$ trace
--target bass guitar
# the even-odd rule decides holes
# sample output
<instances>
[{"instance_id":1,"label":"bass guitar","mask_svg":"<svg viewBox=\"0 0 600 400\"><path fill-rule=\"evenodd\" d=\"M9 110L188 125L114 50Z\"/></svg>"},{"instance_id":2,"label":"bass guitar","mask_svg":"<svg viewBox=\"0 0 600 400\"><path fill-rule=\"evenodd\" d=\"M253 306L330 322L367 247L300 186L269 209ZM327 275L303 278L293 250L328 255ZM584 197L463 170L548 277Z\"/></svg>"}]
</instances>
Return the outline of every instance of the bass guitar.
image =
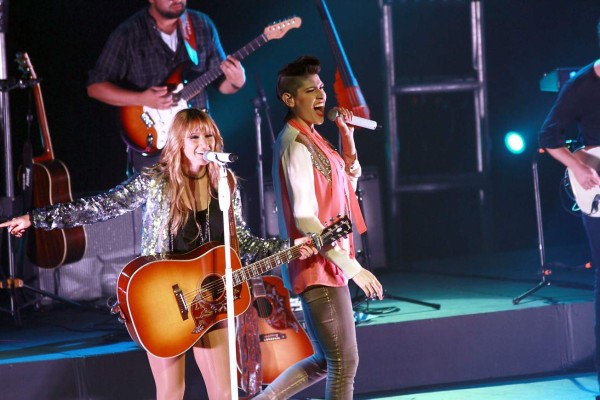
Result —
<instances>
[{"instance_id":1,"label":"bass guitar","mask_svg":"<svg viewBox=\"0 0 600 400\"><path fill-rule=\"evenodd\" d=\"M251 279L252 292L254 300L253 305L257 312L261 357L261 363L263 378L263 384L270 384L288 367L303 359L312 355L314 351L309 337L296 318L291 309L289 292L284 286L281 278L274 276L264 276Z\"/></svg>"},{"instance_id":2,"label":"bass guitar","mask_svg":"<svg viewBox=\"0 0 600 400\"><path fill-rule=\"evenodd\" d=\"M578 207L585 214L591 217L600 217L600 187L596 186L588 190L584 189L577 181L573 173L569 168L567 171L570 185ZM600 147L592 147L594 148L586 149L582 148L577 150L573 153L574 156L587 165L600 172Z\"/></svg>"},{"instance_id":3,"label":"bass guitar","mask_svg":"<svg viewBox=\"0 0 600 400\"><path fill-rule=\"evenodd\" d=\"M324 0L315 0L316 5L319 13L337 66L334 84L334 91L339 105L352 111L355 116L370 119L370 112L358 83L354 75L338 34L326 4Z\"/></svg>"},{"instance_id":4,"label":"bass guitar","mask_svg":"<svg viewBox=\"0 0 600 400\"><path fill-rule=\"evenodd\" d=\"M210 84L224 74L219 66L209 70L184 86L182 82L182 73L187 65L182 65L167 78L165 84L172 91L174 104L171 108L164 110L155 109L148 107L134 106L122 107L120 111L125 140L133 149L146 154L152 154L162 149L165 145L172 120L177 112L188 107L188 101L197 95ZM234 53L233 57L240 61L270 40L282 38L289 30L300 27L302 22L299 17L293 17L270 25L265 28L263 33Z\"/></svg>"},{"instance_id":5,"label":"bass guitar","mask_svg":"<svg viewBox=\"0 0 600 400\"><path fill-rule=\"evenodd\" d=\"M117 295L119 312L132 339L147 351L158 357L172 357L186 352L211 327L227 318L224 274L225 270L225 247L212 242L207 243L188 253L179 255L153 256L142 256L133 260L124 267L117 280ZM251 298L247 281L300 256L300 244L244 267L235 251L231 250L231 266L233 271L234 313L237 316L249 307ZM317 247L330 244L352 232L352 223L346 216L324 229L321 235L314 235L314 240Z\"/></svg>"},{"instance_id":6,"label":"bass guitar","mask_svg":"<svg viewBox=\"0 0 600 400\"><path fill-rule=\"evenodd\" d=\"M62 161L55 159L42 94L40 83L36 82L32 85L37 114L44 148L42 154L33 158L32 178L32 207L39 208L58 203L72 201L70 175L68 169ZM27 253L30 260L39 267L49 269L59 267L64 264L78 261L83 258L87 244L86 233L84 227L49 230L34 229L32 233L34 237L27 240ZM18 53L16 59L20 69L34 81L37 81L37 76L27 53Z\"/></svg>"}]
</instances>

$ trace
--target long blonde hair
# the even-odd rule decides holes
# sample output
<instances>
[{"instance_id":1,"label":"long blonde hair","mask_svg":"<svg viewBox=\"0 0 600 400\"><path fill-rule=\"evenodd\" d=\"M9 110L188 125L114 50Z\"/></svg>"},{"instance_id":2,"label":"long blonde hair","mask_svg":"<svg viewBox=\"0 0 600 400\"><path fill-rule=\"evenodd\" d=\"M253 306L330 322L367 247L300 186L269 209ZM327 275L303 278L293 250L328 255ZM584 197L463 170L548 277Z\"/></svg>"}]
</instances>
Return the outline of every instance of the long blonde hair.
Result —
<instances>
[{"instance_id":1,"label":"long blonde hair","mask_svg":"<svg viewBox=\"0 0 600 400\"><path fill-rule=\"evenodd\" d=\"M150 169L148 173L159 177L167 181L170 209L169 213L170 231L174 234L185 224L191 212L196 213L196 206L193 193L189 186L183 170L184 144L186 136L191 132L208 133L213 135L215 144L211 151L222 152L224 145L222 136L215 122L206 112L193 108L189 108L179 111L174 117L167 140L158 163ZM212 162L207 165L209 182L209 195L214 198L217 194L220 171L218 166Z\"/></svg>"}]
</instances>

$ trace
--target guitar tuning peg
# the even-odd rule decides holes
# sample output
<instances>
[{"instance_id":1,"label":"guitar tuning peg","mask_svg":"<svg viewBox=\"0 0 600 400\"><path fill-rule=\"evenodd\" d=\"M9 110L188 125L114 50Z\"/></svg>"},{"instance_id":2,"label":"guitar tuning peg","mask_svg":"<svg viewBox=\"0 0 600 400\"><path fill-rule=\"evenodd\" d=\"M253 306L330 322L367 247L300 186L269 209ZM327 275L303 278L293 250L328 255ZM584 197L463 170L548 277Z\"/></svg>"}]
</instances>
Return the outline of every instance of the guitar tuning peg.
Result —
<instances>
[{"instance_id":1,"label":"guitar tuning peg","mask_svg":"<svg viewBox=\"0 0 600 400\"><path fill-rule=\"evenodd\" d=\"M337 216L338 220L341 216L341 213L338 213Z\"/></svg>"}]
</instances>

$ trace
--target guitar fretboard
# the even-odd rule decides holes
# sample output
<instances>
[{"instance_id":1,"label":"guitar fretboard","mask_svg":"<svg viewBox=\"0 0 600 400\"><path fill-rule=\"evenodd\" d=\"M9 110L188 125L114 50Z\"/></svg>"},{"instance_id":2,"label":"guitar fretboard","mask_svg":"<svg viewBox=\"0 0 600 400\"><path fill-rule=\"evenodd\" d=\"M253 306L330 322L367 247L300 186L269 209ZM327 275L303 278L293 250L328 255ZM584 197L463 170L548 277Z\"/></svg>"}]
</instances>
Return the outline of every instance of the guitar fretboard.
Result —
<instances>
[{"instance_id":1,"label":"guitar fretboard","mask_svg":"<svg viewBox=\"0 0 600 400\"><path fill-rule=\"evenodd\" d=\"M234 287L253 278L261 275L280 265L284 264L294 259L298 258L301 254L300 249L303 245L299 244L288 249L262 259L250 265L234 271L232 275L233 285ZM347 216L339 219L336 223L324 229L320 237L316 240L321 242L321 245L327 245L332 243L336 240L352 232L352 227L351 222Z\"/></svg>"},{"instance_id":2,"label":"guitar fretboard","mask_svg":"<svg viewBox=\"0 0 600 400\"><path fill-rule=\"evenodd\" d=\"M223 74L222 70L218 67L213 68L194 80L182 89L180 93L181 97L187 101L194 97L211 83ZM268 40L265 34L263 33L234 53L232 56L240 61L259 48L267 42Z\"/></svg>"},{"instance_id":3,"label":"guitar fretboard","mask_svg":"<svg viewBox=\"0 0 600 400\"><path fill-rule=\"evenodd\" d=\"M246 267L240 269L233 272L233 285L235 286L267 272L278 266L286 263L300 256L300 249L301 245L297 245L278 253L260 260Z\"/></svg>"}]
</instances>

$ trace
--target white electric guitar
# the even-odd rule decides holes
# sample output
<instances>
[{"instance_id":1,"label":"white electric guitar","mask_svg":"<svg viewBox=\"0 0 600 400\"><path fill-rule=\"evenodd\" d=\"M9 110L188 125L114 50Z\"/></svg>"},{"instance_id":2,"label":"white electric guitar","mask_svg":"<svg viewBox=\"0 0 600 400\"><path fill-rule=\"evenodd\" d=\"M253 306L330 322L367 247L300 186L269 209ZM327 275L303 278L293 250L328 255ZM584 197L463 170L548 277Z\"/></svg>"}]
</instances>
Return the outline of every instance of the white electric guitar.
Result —
<instances>
[{"instance_id":1,"label":"white electric guitar","mask_svg":"<svg viewBox=\"0 0 600 400\"><path fill-rule=\"evenodd\" d=\"M598 186L588 190L584 189L577 181L573 173L570 169L567 169L570 183L577 205L583 213L591 217L600 217L600 187ZM579 149L572 154L581 161L598 171L600 171L600 146L588 149Z\"/></svg>"}]
</instances>

